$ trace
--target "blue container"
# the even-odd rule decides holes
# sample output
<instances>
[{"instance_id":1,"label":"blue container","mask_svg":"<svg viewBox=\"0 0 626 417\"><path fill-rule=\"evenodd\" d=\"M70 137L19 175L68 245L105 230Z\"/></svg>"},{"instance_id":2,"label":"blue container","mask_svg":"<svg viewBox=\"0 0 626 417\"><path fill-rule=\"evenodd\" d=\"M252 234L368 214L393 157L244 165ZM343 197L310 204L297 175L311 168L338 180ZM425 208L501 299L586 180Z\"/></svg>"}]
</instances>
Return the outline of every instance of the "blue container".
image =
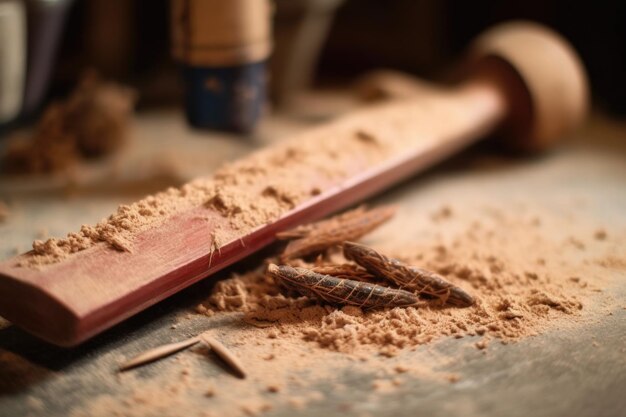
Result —
<instances>
[{"instance_id":1,"label":"blue container","mask_svg":"<svg viewBox=\"0 0 626 417\"><path fill-rule=\"evenodd\" d=\"M265 61L228 67L209 67L183 66L183 74L185 85L185 105L187 121L194 127L222 130L243 133L247 133L253 130L262 116L266 100L266 87L267 81Z\"/></svg>"},{"instance_id":2,"label":"blue container","mask_svg":"<svg viewBox=\"0 0 626 417\"><path fill-rule=\"evenodd\" d=\"M185 113L190 125L196 127L246 133L254 129L262 115L266 99L267 82L266 71L266 62L271 51L271 23L272 5L270 0L172 0L172 54L182 65L185 88Z\"/></svg>"}]
</instances>

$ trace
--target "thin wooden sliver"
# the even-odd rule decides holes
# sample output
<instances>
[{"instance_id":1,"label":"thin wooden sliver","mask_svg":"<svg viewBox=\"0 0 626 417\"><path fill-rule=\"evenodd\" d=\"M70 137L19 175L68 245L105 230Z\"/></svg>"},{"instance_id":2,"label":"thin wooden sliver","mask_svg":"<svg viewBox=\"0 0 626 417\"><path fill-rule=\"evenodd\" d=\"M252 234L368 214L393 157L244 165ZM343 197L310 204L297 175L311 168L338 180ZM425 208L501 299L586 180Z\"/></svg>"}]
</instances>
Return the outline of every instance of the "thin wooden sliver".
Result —
<instances>
[{"instance_id":1,"label":"thin wooden sliver","mask_svg":"<svg viewBox=\"0 0 626 417\"><path fill-rule=\"evenodd\" d=\"M245 378L247 374L240 360L227 348L220 342L209 334L208 333L204 333L199 336L213 351L218 356L240 377Z\"/></svg>"},{"instance_id":2,"label":"thin wooden sliver","mask_svg":"<svg viewBox=\"0 0 626 417\"><path fill-rule=\"evenodd\" d=\"M196 344L200 341L197 336L180 342L172 343L160 346L142 353L139 355L124 363L119 367L119 371L125 371L148 363L153 362L168 356L192 346Z\"/></svg>"}]
</instances>

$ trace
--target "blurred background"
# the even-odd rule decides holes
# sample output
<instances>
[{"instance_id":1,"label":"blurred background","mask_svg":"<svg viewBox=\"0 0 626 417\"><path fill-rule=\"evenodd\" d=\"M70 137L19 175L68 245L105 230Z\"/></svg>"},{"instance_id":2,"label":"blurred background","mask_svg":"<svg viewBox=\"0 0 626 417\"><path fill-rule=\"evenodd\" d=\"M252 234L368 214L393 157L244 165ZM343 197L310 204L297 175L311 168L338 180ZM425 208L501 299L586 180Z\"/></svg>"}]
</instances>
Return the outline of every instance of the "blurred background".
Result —
<instances>
[{"instance_id":1,"label":"blurred background","mask_svg":"<svg viewBox=\"0 0 626 417\"><path fill-rule=\"evenodd\" d=\"M626 2L617 0L586 2L528 0L523 2L478 1L464 2L421 0L275 0L273 17L273 52L270 57L270 92L274 110L284 108L290 97L309 87L344 87L366 71L377 68L393 68L431 79L446 78L445 68L450 68L471 39L492 24L511 19L529 19L547 24L561 33L572 42L581 55L590 75L594 102L603 112L623 117L626 113ZM0 0L0 9L10 3L25 4L28 36L26 94L17 120L5 124L3 133L31 121L52 98L66 96L86 69L95 69L102 77L132 86L139 92L138 108L174 105L182 101L183 89L177 64L172 57L170 37L170 1L164 0Z\"/></svg>"}]
</instances>

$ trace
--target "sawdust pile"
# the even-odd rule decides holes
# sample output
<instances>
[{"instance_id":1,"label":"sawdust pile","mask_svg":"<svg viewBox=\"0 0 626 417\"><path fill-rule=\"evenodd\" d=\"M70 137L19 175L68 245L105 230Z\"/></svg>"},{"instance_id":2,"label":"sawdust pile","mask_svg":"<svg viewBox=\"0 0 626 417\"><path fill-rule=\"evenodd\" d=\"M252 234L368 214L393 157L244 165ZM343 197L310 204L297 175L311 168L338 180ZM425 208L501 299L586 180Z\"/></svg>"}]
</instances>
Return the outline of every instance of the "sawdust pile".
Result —
<instances>
[{"instance_id":1,"label":"sawdust pile","mask_svg":"<svg viewBox=\"0 0 626 417\"><path fill-rule=\"evenodd\" d=\"M370 168L384 164L391 158L405 152L408 144L415 146L427 146L429 141L424 139L424 144L415 144L411 114L420 112L420 106L397 109L393 106L377 109L377 119L369 117L370 109L342 119L328 125L305 132L284 143L257 152L243 159L222 167L210 177L197 179L178 188L172 188L129 205L123 205L113 214L94 226L84 224L80 231L67 234L66 238L54 238L33 242L33 251L19 258L18 266L41 266L59 261L72 254L102 243L121 251L133 251L132 242L140 232L159 226L172 217L186 210L202 207L208 215L217 213L224 221L214 226L215 249L257 227L274 221L297 205L335 187L341 187L346 180ZM387 128L381 128L375 120L387 119Z\"/></svg>"},{"instance_id":2,"label":"sawdust pile","mask_svg":"<svg viewBox=\"0 0 626 417\"><path fill-rule=\"evenodd\" d=\"M210 316L224 312L243 312L242 320L247 324L261 328L268 338L288 338L308 341L320 347L346 353L373 349L384 356L395 356L399 350L425 344L444 337L461 338L471 336L482 336L476 348L485 349L492 338L504 343L540 333L555 322L575 322L585 307L585 299L599 289L585 274L585 265L568 267L558 266L558 256L553 256L549 264L543 257L545 253L557 254L561 244L544 239L538 228L523 223L503 225L504 221L496 217L489 228L476 222L452 241L427 244L398 243L397 239L379 243L376 248L407 263L436 271L474 296L478 303L468 308L441 307L399 308L376 311L365 311L353 306L339 307L322 303L290 292L265 273L266 264L278 260L270 259L256 270L218 282L208 300L196 308L199 312ZM334 263L346 262L338 250L330 255ZM525 238L514 241L507 238L512 233ZM526 247L526 256L520 257L520 245Z\"/></svg>"},{"instance_id":3,"label":"sawdust pile","mask_svg":"<svg viewBox=\"0 0 626 417\"><path fill-rule=\"evenodd\" d=\"M85 75L73 93L65 100L51 104L45 111L31 137L15 137L8 145L1 164L4 172L8 174L40 174L66 171L78 164L81 160L100 157L115 152L127 141L130 121L136 99L136 93L128 88L112 83L100 81L95 74L90 72Z\"/></svg>"}]
</instances>

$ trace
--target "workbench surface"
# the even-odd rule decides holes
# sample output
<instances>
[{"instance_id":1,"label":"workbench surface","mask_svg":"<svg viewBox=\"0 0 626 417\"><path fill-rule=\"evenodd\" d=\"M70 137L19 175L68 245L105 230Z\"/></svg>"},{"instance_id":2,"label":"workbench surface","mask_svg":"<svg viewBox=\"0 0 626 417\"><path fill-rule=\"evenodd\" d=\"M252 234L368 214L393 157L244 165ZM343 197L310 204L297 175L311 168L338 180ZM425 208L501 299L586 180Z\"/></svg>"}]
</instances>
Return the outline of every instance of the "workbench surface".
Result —
<instances>
[{"instance_id":1,"label":"workbench surface","mask_svg":"<svg viewBox=\"0 0 626 417\"><path fill-rule=\"evenodd\" d=\"M405 361L428 361L435 353L453 357L437 370L460 376L457 383L414 377L388 393L371 396L371 376L353 368L351 360L336 369L335 381L349 388L339 391L318 381L301 389L320 391L321 396L310 401L298 415L413 416L417 415L510 416L618 416L626 413L626 246L610 248L616 262L598 272L611 275L613 284L601 289L615 300L607 309L590 312L575 330L554 328L540 335L509 344L492 343L485 352L474 347L477 338L447 339L400 354ZM509 211L521 203L603 228L611 238L626 239L626 125L597 115L566 144L546 155L531 157L512 157L483 146L473 147L460 156L387 192L374 202L396 202L404 213L411 213L417 225L408 226L400 233L419 234L418 225L428 220L428 213L454 200L454 210L463 210L463 196L471 195L474 202L466 207L468 211L487 205ZM131 147L113 163L93 165L75 176L34 181L0 180L0 198L10 205L10 215L0 226L0 259L28 250L33 239L63 235L85 223L94 223L114 211L117 205L212 171L219 165L299 130L326 116L319 105L317 114L270 117L253 139L189 131L178 111L139 114ZM0 330L0 416L135 415L126 376L115 371L119 361L152 346L182 339L208 328L207 317L191 313L200 300L207 298L213 281L254 264L254 260L235 266L172 297L75 349L64 349L45 344L6 322ZM202 386L170 395L186 405L168 407L166 399L153 408L143 406L141 415L229 415L230 411L221 404L218 414L212 413L214 399L204 395ZM166 371L178 363L171 358L133 372L136 383L172 385ZM191 365L210 380L226 371L196 354L183 353ZM294 415L294 409L266 394L275 405L262 415L273 416ZM233 317L210 323L223 333L242 325ZM581 256L601 256L608 248L591 246ZM564 240L571 237L573 229L560 231ZM233 406L232 415L242 412Z\"/></svg>"}]
</instances>

